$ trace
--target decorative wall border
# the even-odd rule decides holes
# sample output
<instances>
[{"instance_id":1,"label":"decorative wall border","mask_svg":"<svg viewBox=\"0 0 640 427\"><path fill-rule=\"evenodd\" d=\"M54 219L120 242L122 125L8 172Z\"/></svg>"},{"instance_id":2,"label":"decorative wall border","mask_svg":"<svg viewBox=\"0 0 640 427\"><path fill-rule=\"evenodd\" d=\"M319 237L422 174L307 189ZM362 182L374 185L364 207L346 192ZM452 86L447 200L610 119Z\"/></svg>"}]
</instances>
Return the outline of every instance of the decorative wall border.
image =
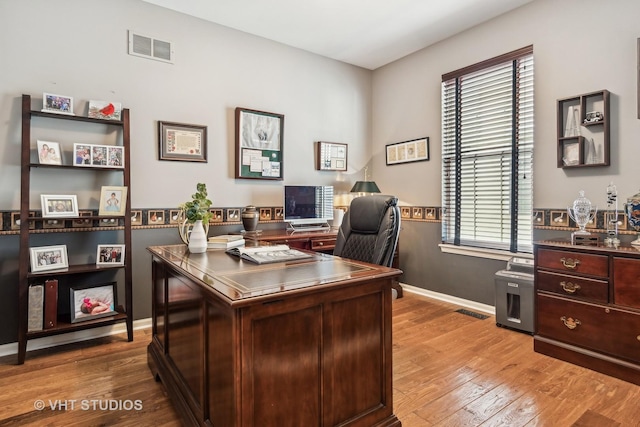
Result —
<instances>
[{"instance_id":1,"label":"decorative wall border","mask_svg":"<svg viewBox=\"0 0 640 427\"><path fill-rule=\"evenodd\" d=\"M93 231L97 228L124 229L124 218L108 219L99 219L97 210L81 210L79 219L60 219L42 218L40 210L30 211L30 217L32 233L50 233L72 230L76 231ZM178 224L177 218L178 209L174 208L133 208L132 213L132 229L176 228ZM574 231L577 227L573 221L568 216L566 209L545 208L533 210L534 229ZM400 207L402 221L419 222L442 222L442 208L433 206L413 206L405 205ZM214 207L210 209L213 215L209 226L241 225L241 214L244 207ZM0 235L19 234L19 211L0 211ZM264 206L257 208L259 215L259 224L283 223L283 206ZM613 211L603 211L597 211L596 221L586 226L589 230L598 233L606 233L605 216L613 215ZM619 210L618 214L619 220L618 234L633 234L638 233L629 227L626 215ZM348 210L348 206L335 206L336 209Z\"/></svg>"}]
</instances>

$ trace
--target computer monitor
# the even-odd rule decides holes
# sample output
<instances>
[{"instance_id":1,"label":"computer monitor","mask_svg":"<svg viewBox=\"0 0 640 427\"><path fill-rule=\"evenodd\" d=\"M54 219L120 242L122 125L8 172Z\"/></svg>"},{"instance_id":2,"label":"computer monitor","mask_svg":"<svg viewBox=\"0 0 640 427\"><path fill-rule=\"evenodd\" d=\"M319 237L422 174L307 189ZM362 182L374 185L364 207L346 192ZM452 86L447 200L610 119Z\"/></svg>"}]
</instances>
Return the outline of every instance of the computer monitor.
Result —
<instances>
[{"instance_id":1,"label":"computer monitor","mask_svg":"<svg viewBox=\"0 0 640 427\"><path fill-rule=\"evenodd\" d=\"M289 227L294 230L301 229L305 230L323 228L330 228L328 221L333 219L333 186L310 186L284 185L284 213L283 220L288 223Z\"/></svg>"}]
</instances>

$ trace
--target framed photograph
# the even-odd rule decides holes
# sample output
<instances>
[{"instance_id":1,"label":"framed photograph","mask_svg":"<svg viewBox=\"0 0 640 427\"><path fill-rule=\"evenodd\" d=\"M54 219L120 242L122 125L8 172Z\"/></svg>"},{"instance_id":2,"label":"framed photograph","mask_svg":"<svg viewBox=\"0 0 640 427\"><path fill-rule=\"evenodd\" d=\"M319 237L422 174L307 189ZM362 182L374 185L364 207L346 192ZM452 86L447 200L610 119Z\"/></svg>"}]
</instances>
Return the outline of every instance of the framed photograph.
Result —
<instances>
[{"instance_id":1,"label":"framed photograph","mask_svg":"<svg viewBox=\"0 0 640 427\"><path fill-rule=\"evenodd\" d=\"M207 162L207 126L158 121L159 143L159 160L189 161L194 162Z\"/></svg>"},{"instance_id":2,"label":"framed photograph","mask_svg":"<svg viewBox=\"0 0 640 427\"><path fill-rule=\"evenodd\" d=\"M73 98L69 96L62 95L58 95L44 92L43 95L43 106L42 111L60 114L74 115L73 110Z\"/></svg>"},{"instance_id":3,"label":"framed photograph","mask_svg":"<svg viewBox=\"0 0 640 427\"><path fill-rule=\"evenodd\" d=\"M57 245L55 246L50 246L34 247L30 248L30 255L31 271L35 273L36 272L65 269L69 267L67 253L67 249L65 245Z\"/></svg>"},{"instance_id":4,"label":"framed photograph","mask_svg":"<svg viewBox=\"0 0 640 427\"><path fill-rule=\"evenodd\" d=\"M108 147L101 145L91 145L91 154L90 161L92 166L101 166L106 167L108 162Z\"/></svg>"},{"instance_id":5,"label":"framed photograph","mask_svg":"<svg viewBox=\"0 0 640 427\"><path fill-rule=\"evenodd\" d=\"M127 197L127 187L123 186L102 186L100 194L99 216L125 216Z\"/></svg>"},{"instance_id":6,"label":"framed photograph","mask_svg":"<svg viewBox=\"0 0 640 427\"><path fill-rule=\"evenodd\" d=\"M92 150L93 146L89 144L82 144L74 143L73 166L91 167L91 158Z\"/></svg>"},{"instance_id":7,"label":"framed photograph","mask_svg":"<svg viewBox=\"0 0 640 427\"><path fill-rule=\"evenodd\" d=\"M107 166L110 167L120 168L124 168L124 146L106 146L107 150Z\"/></svg>"},{"instance_id":8,"label":"framed photograph","mask_svg":"<svg viewBox=\"0 0 640 427\"><path fill-rule=\"evenodd\" d=\"M124 265L125 245L123 244L102 244L97 246L96 263L97 266L120 266Z\"/></svg>"},{"instance_id":9,"label":"framed photograph","mask_svg":"<svg viewBox=\"0 0 640 427\"><path fill-rule=\"evenodd\" d=\"M284 115L242 108L238 107L235 111L235 178L273 180L283 180L283 147Z\"/></svg>"},{"instance_id":10,"label":"framed photograph","mask_svg":"<svg viewBox=\"0 0 640 427\"><path fill-rule=\"evenodd\" d=\"M77 217L79 216L77 200L77 195L41 195L41 199L42 217L47 218L72 217Z\"/></svg>"},{"instance_id":11,"label":"framed photograph","mask_svg":"<svg viewBox=\"0 0 640 427\"><path fill-rule=\"evenodd\" d=\"M413 162L426 161L430 159L429 142L429 137L417 139L396 143L386 145L386 165L390 165Z\"/></svg>"},{"instance_id":12,"label":"framed photograph","mask_svg":"<svg viewBox=\"0 0 640 427\"><path fill-rule=\"evenodd\" d=\"M116 304L116 282L97 285L93 285L75 286L70 289L70 299L71 323L81 322L98 318L113 316L117 314L115 310Z\"/></svg>"},{"instance_id":13,"label":"framed photograph","mask_svg":"<svg viewBox=\"0 0 640 427\"><path fill-rule=\"evenodd\" d=\"M88 117L92 118L108 120L121 120L121 114L122 108L121 103L116 102L100 101L91 100L89 103Z\"/></svg>"},{"instance_id":14,"label":"framed photograph","mask_svg":"<svg viewBox=\"0 0 640 427\"><path fill-rule=\"evenodd\" d=\"M59 143L47 141L37 140L38 159L40 164L48 164L61 165L61 153Z\"/></svg>"},{"instance_id":15,"label":"framed photograph","mask_svg":"<svg viewBox=\"0 0 640 427\"><path fill-rule=\"evenodd\" d=\"M317 142L316 151L316 170L341 171L347 171L347 152L348 148L347 144L324 142Z\"/></svg>"}]
</instances>

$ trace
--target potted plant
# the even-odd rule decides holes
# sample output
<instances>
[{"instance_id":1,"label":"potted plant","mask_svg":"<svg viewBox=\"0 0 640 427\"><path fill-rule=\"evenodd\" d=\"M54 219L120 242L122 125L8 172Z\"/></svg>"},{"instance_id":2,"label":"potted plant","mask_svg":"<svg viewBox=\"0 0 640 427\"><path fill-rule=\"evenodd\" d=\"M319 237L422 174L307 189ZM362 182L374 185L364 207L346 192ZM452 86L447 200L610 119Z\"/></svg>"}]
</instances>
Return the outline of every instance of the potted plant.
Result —
<instances>
[{"instance_id":1,"label":"potted plant","mask_svg":"<svg viewBox=\"0 0 640 427\"><path fill-rule=\"evenodd\" d=\"M206 184L198 182L196 191L192 196L192 200L184 203L179 206L180 210L180 226L179 228L180 236L185 243L189 245L190 252L198 253L206 251L207 247L207 236L209 225L209 221L212 216L210 209L212 202L208 197Z\"/></svg>"}]
</instances>

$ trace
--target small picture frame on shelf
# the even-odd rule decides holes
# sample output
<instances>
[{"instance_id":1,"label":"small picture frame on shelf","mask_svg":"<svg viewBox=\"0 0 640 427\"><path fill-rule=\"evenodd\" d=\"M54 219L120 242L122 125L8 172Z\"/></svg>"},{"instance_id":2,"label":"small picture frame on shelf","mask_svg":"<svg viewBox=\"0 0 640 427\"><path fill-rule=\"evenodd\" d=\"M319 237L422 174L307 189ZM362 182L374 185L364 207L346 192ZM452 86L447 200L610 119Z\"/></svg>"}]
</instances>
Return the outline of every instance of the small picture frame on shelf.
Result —
<instances>
[{"instance_id":1,"label":"small picture frame on shelf","mask_svg":"<svg viewBox=\"0 0 640 427\"><path fill-rule=\"evenodd\" d=\"M42 218L49 218L72 217L77 217L79 216L77 200L77 195L46 195L42 194L41 198Z\"/></svg>"},{"instance_id":2,"label":"small picture frame on shelf","mask_svg":"<svg viewBox=\"0 0 640 427\"><path fill-rule=\"evenodd\" d=\"M66 269L69 267L67 253L67 249L66 245L55 245L53 246L48 246L34 247L30 248L30 258L31 270L33 273L45 271Z\"/></svg>"},{"instance_id":3,"label":"small picture frame on shelf","mask_svg":"<svg viewBox=\"0 0 640 427\"><path fill-rule=\"evenodd\" d=\"M108 163L108 147L103 145L91 145L91 157L90 161L91 166L98 166L106 167Z\"/></svg>"},{"instance_id":4,"label":"small picture frame on shelf","mask_svg":"<svg viewBox=\"0 0 640 427\"><path fill-rule=\"evenodd\" d=\"M70 305L71 309L70 320L73 323L90 320L98 318L114 316L118 313L115 311L116 303L116 282L97 285L93 285L73 286L70 290Z\"/></svg>"},{"instance_id":5,"label":"small picture frame on shelf","mask_svg":"<svg viewBox=\"0 0 640 427\"><path fill-rule=\"evenodd\" d=\"M580 142L565 142L563 146L563 156L562 158L564 166L574 166L580 164Z\"/></svg>"},{"instance_id":6,"label":"small picture frame on shelf","mask_svg":"<svg viewBox=\"0 0 640 427\"><path fill-rule=\"evenodd\" d=\"M101 189L100 195L99 216L125 216L127 197L127 186L102 186Z\"/></svg>"},{"instance_id":7,"label":"small picture frame on shelf","mask_svg":"<svg viewBox=\"0 0 640 427\"><path fill-rule=\"evenodd\" d=\"M53 94L44 92L43 95L43 105L42 112L47 112L59 114L74 115L73 110L73 97L62 95Z\"/></svg>"},{"instance_id":8,"label":"small picture frame on shelf","mask_svg":"<svg viewBox=\"0 0 640 427\"><path fill-rule=\"evenodd\" d=\"M93 118L107 120L121 120L121 114L122 108L121 103L117 102L100 101L92 100L89 102L88 117Z\"/></svg>"},{"instance_id":9,"label":"small picture frame on shelf","mask_svg":"<svg viewBox=\"0 0 640 427\"><path fill-rule=\"evenodd\" d=\"M124 168L124 146L107 146L107 166L117 168Z\"/></svg>"},{"instance_id":10,"label":"small picture frame on shelf","mask_svg":"<svg viewBox=\"0 0 640 427\"><path fill-rule=\"evenodd\" d=\"M60 165L62 164L60 147L58 142L45 141L41 140L37 140L37 144L38 158L40 164L47 164Z\"/></svg>"},{"instance_id":11,"label":"small picture frame on shelf","mask_svg":"<svg viewBox=\"0 0 640 427\"><path fill-rule=\"evenodd\" d=\"M97 246L96 261L96 266L123 266L125 258L125 244L101 244Z\"/></svg>"},{"instance_id":12,"label":"small picture frame on shelf","mask_svg":"<svg viewBox=\"0 0 640 427\"><path fill-rule=\"evenodd\" d=\"M89 144L84 144L74 143L73 156L73 166L90 167L91 165L91 158L92 150L93 146Z\"/></svg>"}]
</instances>

